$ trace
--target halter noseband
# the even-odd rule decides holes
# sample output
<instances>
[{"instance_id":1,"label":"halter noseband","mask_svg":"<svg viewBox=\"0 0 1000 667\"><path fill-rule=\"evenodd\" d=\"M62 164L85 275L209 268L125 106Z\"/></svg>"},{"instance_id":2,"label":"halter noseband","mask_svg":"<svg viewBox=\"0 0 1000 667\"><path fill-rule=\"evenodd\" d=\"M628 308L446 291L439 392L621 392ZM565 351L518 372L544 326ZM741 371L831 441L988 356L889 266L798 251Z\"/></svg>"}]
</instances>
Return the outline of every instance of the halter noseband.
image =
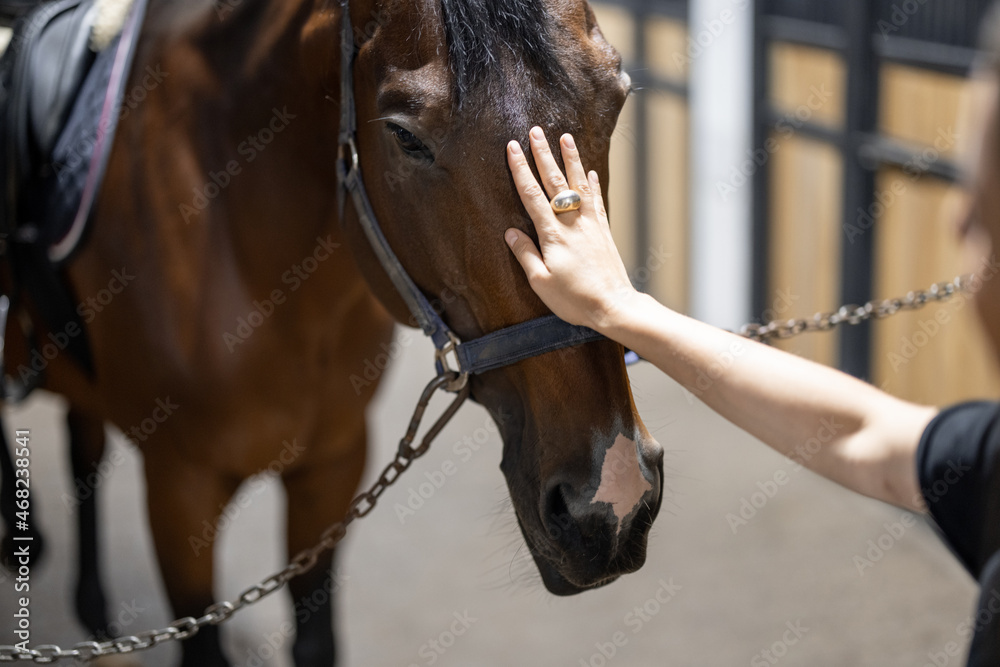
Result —
<instances>
[{"instance_id":1,"label":"halter noseband","mask_svg":"<svg viewBox=\"0 0 1000 667\"><path fill-rule=\"evenodd\" d=\"M436 348L436 364L439 375L452 371L459 379L448 388L455 392L465 386L469 376L503 367L550 352L607 338L591 329L567 323L554 315L545 316L496 331L470 341L462 341L445 323L406 271L391 248L379 225L365 187L360 169L356 139L357 121L353 83L353 69L355 52L349 5L349 0L341 0L342 21L340 154L338 162L339 195L342 221L345 195L350 195L361 226L381 264L425 335L431 338Z\"/></svg>"}]
</instances>

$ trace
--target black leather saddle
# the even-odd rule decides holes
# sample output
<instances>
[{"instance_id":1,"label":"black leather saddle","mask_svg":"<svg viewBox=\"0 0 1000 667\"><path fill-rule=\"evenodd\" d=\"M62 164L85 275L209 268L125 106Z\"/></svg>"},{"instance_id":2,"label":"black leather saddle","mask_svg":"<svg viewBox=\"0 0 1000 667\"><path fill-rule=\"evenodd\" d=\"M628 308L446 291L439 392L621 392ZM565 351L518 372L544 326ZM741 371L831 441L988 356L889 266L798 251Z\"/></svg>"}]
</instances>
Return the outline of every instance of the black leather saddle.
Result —
<instances>
[{"instance_id":1,"label":"black leather saddle","mask_svg":"<svg viewBox=\"0 0 1000 667\"><path fill-rule=\"evenodd\" d=\"M0 21L13 21L13 36L0 61L0 264L5 275L0 296L0 337L6 330L6 313L25 291L47 329L56 334L69 330L83 332L70 338L66 350L88 374L93 372L86 332L77 313L77 301L63 279L61 267L80 243L103 179L146 6L146 0L135 0L120 35L99 54L91 50L91 37L96 16L95 0L0 0ZM34 373L5 375L0 364L0 394L11 400L28 392L41 381ZM30 345L35 345L30 325L25 332Z\"/></svg>"},{"instance_id":2,"label":"black leather saddle","mask_svg":"<svg viewBox=\"0 0 1000 667\"><path fill-rule=\"evenodd\" d=\"M93 18L93 0L58 0L53 2L35 2L31 11L23 12L26 2L14 2L12 11L21 11L22 15L15 25L11 42L0 63L0 121L0 153L4 158L3 176L6 186L0 198L0 232L15 236L21 224L39 225L39 220L25 220L21 199L33 180L46 178L54 148L86 76L96 57L89 47Z\"/></svg>"}]
</instances>

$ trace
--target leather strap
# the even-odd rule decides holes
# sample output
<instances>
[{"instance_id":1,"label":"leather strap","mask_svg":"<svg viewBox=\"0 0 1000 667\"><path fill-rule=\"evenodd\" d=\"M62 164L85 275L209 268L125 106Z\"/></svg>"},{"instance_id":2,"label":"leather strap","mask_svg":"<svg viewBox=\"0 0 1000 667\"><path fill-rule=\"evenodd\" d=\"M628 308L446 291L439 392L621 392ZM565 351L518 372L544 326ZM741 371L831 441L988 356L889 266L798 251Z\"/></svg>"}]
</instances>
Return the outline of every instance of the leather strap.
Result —
<instances>
[{"instance_id":1,"label":"leather strap","mask_svg":"<svg viewBox=\"0 0 1000 667\"><path fill-rule=\"evenodd\" d=\"M589 328L570 324L553 315L538 318L497 331L458 345L456 351L463 371L474 374L496 369L530 358L562 349L596 341L607 340L604 336Z\"/></svg>"}]
</instances>

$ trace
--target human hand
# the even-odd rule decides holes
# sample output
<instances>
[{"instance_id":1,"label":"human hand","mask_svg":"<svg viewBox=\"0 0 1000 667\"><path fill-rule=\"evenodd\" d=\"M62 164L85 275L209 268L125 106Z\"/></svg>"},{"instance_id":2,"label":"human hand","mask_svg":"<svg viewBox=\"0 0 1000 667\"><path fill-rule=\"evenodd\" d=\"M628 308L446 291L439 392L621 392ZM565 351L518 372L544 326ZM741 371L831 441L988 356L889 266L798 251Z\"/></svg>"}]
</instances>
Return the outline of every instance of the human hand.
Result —
<instances>
[{"instance_id":1,"label":"human hand","mask_svg":"<svg viewBox=\"0 0 1000 667\"><path fill-rule=\"evenodd\" d=\"M566 174L558 166L542 130L536 126L530 133L531 149L545 189L535 179L520 145L515 141L508 145L508 162L522 201L533 221L539 238L538 247L527 234L515 229L507 229L505 238L525 272L532 288L549 308L562 319L573 324L584 325L603 332L614 325L623 305L631 302L637 293L630 281L611 234L597 172L586 173L572 136L564 135L560 141ZM551 206L551 199L566 189L573 189L581 195L582 204L579 210L556 215Z\"/></svg>"}]
</instances>

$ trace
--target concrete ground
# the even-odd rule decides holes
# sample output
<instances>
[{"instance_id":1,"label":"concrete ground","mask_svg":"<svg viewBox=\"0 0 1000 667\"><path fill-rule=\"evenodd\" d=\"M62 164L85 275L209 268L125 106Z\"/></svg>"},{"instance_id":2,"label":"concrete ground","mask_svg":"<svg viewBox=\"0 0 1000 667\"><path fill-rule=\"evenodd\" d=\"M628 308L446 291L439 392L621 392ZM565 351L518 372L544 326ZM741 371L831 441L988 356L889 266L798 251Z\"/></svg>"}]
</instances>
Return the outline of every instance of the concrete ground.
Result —
<instances>
[{"instance_id":1,"label":"concrete ground","mask_svg":"<svg viewBox=\"0 0 1000 667\"><path fill-rule=\"evenodd\" d=\"M644 569L603 589L567 599L547 594L522 546L499 468L501 446L483 409L468 404L433 447L367 519L352 528L338 563L338 626L344 665L362 667L401 665L568 666L634 665L707 666L752 665L863 666L963 664L967 640L957 630L973 609L976 588L924 521L907 527L901 511L848 493L792 465L712 414L652 367L642 366L632 370L635 395L645 422L667 451L667 491ZM70 613L74 514L60 498L69 491L59 400L47 394L5 413L7 428L32 428L34 498L49 540L48 558L32 575L33 642L68 644L85 638ZM100 488L103 513L104 567L115 612L126 634L160 626L169 620L151 548L136 450L114 435L115 466ZM282 563L282 497L272 483L264 493L256 493L222 539L219 594L228 599ZM422 385L430 377L430 347L422 341L410 347L392 370L371 411L373 450L368 480L390 457ZM279 628L293 614L286 596L277 596L229 621L224 634L235 666L288 665L289 642ZM412 516L398 517L397 508L449 460L458 471L428 497ZM0 583L0 644L12 639L13 581ZM177 648L170 645L140 656L149 667L177 664ZM485 442L472 456L454 446L466 435ZM738 525L726 518L739 512L751 518Z\"/></svg>"}]
</instances>

